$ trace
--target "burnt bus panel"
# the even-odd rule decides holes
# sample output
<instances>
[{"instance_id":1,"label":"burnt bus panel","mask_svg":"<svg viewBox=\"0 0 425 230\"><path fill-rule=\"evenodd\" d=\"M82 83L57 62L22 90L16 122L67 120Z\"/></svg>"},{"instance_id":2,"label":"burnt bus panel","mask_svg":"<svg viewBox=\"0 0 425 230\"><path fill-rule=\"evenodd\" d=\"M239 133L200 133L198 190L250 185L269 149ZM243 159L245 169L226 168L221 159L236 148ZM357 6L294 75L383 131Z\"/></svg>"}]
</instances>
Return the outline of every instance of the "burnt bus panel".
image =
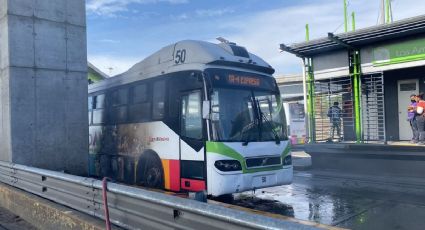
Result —
<instances>
[{"instance_id":1,"label":"burnt bus panel","mask_svg":"<svg viewBox=\"0 0 425 230\"><path fill-rule=\"evenodd\" d=\"M147 122L151 117L151 103L149 102L142 102L144 103L133 104L129 105L129 121L132 122Z\"/></svg>"},{"instance_id":2,"label":"burnt bus panel","mask_svg":"<svg viewBox=\"0 0 425 230\"><path fill-rule=\"evenodd\" d=\"M130 86L130 95L129 114L128 123L146 122L151 120L151 112L152 108L151 97L151 86L148 82L144 81L140 83L138 82Z\"/></svg>"},{"instance_id":3,"label":"burnt bus panel","mask_svg":"<svg viewBox=\"0 0 425 230\"><path fill-rule=\"evenodd\" d=\"M113 177L111 167L111 156L104 154L100 154L99 157L100 158L99 162L100 176L103 177L108 177L112 178Z\"/></svg>"},{"instance_id":4,"label":"burnt bus panel","mask_svg":"<svg viewBox=\"0 0 425 230\"><path fill-rule=\"evenodd\" d=\"M91 155L95 155L94 160L94 164L96 175L100 177L106 176L122 181L134 181L134 177L135 171L134 167L135 163L146 150L152 150L156 153L163 159L179 160L179 136L165 124L159 120L155 122L128 124L121 124L114 126L97 127L95 126L90 127L90 143ZM131 178L126 177L131 176Z\"/></svg>"},{"instance_id":5,"label":"burnt bus panel","mask_svg":"<svg viewBox=\"0 0 425 230\"><path fill-rule=\"evenodd\" d=\"M153 89L152 110L152 118L155 120L159 120L163 119L165 115L166 93L167 93L166 88L166 81L164 80L160 80L153 83Z\"/></svg>"},{"instance_id":6,"label":"burnt bus panel","mask_svg":"<svg viewBox=\"0 0 425 230\"><path fill-rule=\"evenodd\" d=\"M123 159L123 181L128 184L135 183L136 178L135 177L135 161L134 157L130 156L125 156L121 158Z\"/></svg>"}]
</instances>

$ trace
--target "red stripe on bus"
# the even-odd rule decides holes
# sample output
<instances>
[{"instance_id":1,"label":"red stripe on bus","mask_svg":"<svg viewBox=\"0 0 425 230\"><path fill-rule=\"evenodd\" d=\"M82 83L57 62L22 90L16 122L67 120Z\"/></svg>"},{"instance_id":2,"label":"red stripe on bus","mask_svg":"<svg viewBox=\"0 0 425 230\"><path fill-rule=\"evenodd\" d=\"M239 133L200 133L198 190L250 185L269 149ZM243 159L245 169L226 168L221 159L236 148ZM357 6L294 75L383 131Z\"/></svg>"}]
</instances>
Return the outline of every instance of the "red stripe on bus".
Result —
<instances>
[{"instance_id":1,"label":"red stripe on bus","mask_svg":"<svg viewBox=\"0 0 425 230\"><path fill-rule=\"evenodd\" d=\"M188 179L182 178L181 183L181 188L187 190L195 192L201 191L205 190L206 186L205 185L205 181L199 180Z\"/></svg>"},{"instance_id":2,"label":"red stripe on bus","mask_svg":"<svg viewBox=\"0 0 425 230\"><path fill-rule=\"evenodd\" d=\"M180 191L180 161L178 160L169 160L169 164L170 182L170 190L175 191Z\"/></svg>"}]
</instances>

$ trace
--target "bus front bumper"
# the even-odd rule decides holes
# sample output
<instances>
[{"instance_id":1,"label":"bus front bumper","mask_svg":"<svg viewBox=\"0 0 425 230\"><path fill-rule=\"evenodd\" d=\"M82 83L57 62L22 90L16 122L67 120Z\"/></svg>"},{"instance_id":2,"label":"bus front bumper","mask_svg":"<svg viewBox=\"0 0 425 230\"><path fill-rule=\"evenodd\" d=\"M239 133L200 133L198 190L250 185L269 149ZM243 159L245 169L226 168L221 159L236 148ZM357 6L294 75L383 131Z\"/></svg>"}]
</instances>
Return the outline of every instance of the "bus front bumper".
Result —
<instances>
[{"instance_id":1,"label":"bus front bumper","mask_svg":"<svg viewBox=\"0 0 425 230\"><path fill-rule=\"evenodd\" d=\"M278 170L257 172L253 173L247 173L223 174L216 170L210 170L208 177L208 194L210 195L217 196L226 194L237 193L261 188L278 186L283 185L291 184L293 177L293 166L291 165Z\"/></svg>"}]
</instances>

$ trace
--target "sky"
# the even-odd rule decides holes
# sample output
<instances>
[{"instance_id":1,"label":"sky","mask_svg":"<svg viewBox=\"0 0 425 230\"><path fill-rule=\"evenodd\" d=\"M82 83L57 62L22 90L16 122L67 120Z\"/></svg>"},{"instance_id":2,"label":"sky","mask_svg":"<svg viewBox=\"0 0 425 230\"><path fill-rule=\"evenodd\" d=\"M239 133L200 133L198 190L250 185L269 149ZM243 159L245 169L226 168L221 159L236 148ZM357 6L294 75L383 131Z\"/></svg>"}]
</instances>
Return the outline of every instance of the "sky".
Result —
<instances>
[{"instance_id":1,"label":"sky","mask_svg":"<svg viewBox=\"0 0 425 230\"><path fill-rule=\"evenodd\" d=\"M216 37L221 37L245 47L251 52L261 57L276 69L275 75L297 74L302 72L301 60L293 55L279 52L279 43L289 44L305 41L305 24L308 23L310 28L310 39L325 37L328 32L340 33L344 31L343 20L343 0L216 0L212 1L200 0L86 0L88 60L108 75L114 75L124 72L133 65L167 45L186 39L207 41L218 43ZM379 16L380 0L348 0L348 14L354 11L356 15L356 29L377 25ZM392 0L392 13L394 21L419 15L425 14L425 3L421 0ZM351 30L351 21L348 26Z\"/></svg>"}]
</instances>

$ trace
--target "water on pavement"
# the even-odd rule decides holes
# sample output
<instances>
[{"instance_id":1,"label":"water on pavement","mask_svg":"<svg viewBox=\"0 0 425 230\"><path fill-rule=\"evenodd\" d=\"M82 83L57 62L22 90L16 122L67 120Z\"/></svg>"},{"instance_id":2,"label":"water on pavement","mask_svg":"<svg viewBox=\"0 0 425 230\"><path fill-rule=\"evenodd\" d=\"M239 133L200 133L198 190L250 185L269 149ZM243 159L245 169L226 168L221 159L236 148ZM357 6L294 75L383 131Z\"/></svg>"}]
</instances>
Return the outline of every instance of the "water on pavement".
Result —
<instances>
[{"instance_id":1,"label":"water on pavement","mask_svg":"<svg viewBox=\"0 0 425 230\"><path fill-rule=\"evenodd\" d=\"M258 190L254 193L248 192L236 195L234 204L246 207L280 214L297 218L345 228L358 229L425 229L425 184L420 181L397 180L390 178L378 178L363 176L356 176L336 174L331 172L299 171L294 173L294 182L290 185L276 187Z\"/></svg>"}]
</instances>

